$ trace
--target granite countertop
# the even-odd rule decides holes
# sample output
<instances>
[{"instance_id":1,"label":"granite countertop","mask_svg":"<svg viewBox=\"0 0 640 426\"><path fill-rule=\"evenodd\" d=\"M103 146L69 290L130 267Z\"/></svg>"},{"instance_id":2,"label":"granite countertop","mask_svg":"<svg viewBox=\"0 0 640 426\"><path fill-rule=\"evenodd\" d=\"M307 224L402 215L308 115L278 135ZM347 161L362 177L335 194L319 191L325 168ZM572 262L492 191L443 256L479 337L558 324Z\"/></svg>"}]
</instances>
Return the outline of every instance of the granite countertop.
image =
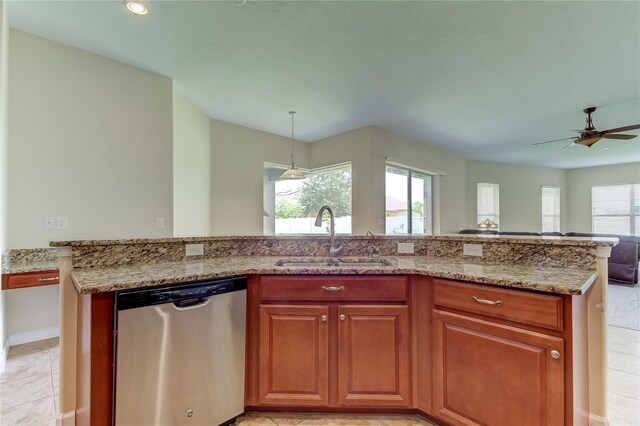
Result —
<instances>
[{"instance_id":1,"label":"granite countertop","mask_svg":"<svg viewBox=\"0 0 640 426\"><path fill-rule=\"evenodd\" d=\"M47 248L38 248L34 249L12 249L2 254L2 274L8 274L34 272L54 270L58 270L58 260L55 249Z\"/></svg>"},{"instance_id":2,"label":"granite countertop","mask_svg":"<svg viewBox=\"0 0 640 426\"><path fill-rule=\"evenodd\" d=\"M54 262L33 262L17 263L13 263L3 268L2 273L5 274L23 273L56 270L58 270L58 261Z\"/></svg>"},{"instance_id":3,"label":"granite countertop","mask_svg":"<svg viewBox=\"0 0 640 426\"><path fill-rule=\"evenodd\" d=\"M98 293L219 277L253 274L323 274L417 274L497 285L506 287L573 295L582 295L595 280L597 273L595 269L566 268L543 266L520 265L513 263L489 263L473 262L467 259L424 256L393 256L380 258L388 261L391 265L357 266L358 258L340 258L355 264L337 267L317 266L276 266L276 262L281 259L294 260L310 260L318 258L303 258L263 256L235 256L200 260L175 261L108 267L81 268L73 269L71 273L72 280L80 293Z\"/></svg>"}]
</instances>

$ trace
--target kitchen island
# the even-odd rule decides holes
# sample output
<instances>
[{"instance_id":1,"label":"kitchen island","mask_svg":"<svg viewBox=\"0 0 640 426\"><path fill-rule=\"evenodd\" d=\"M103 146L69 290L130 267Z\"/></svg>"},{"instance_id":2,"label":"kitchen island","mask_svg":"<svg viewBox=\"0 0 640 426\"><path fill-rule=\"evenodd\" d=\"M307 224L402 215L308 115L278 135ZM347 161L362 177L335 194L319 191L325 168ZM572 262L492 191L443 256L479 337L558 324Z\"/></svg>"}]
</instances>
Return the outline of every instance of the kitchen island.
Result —
<instances>
[{"instance_id":1,"label":"kitchen island","mask_svg":"<svg viewBox=\"0 0 640 426\"><path fill-rule=\"evenodd\" d=\"M531 424L585 424L605 417L602 363L602 316L602 289L606 281L606 253L616 240L439 236L418 238L343 237L346 248L342 266L320 266L304 263L327 255L327 238L225 237L149 240L54 242L60 249L63 311L61 335L62 346L61 413L65 419L75 416L79 424L110 424L112 346L108 346L113 328L113 291L233 275L248 275L246 407L265 410L300 409L316 411L418 412L434 420L457 424L475 424L474 416L504 421L485 409L482 398L464 398L477 406L452 397L470 387L455 373L467 365L475 370L483 366L448 357L453 353L463 354L470 347L485 347L484 359L500 359L506 350L513 371L535 370L533 385L520 377L521 386L508 394L516 410L499 410L511 417L530 405L535 407L527 415ZM308 359L319 363L312 383L290 382L286 371L278 371L277 347L264 350L269 341L263 323L287 316L291 308L298 313L312 302L310 314L328 326L316 354ZM369 342L381 326L396 343L381 352L398 361L375 380L364 370L344 369L350 356L372 364L366 345L348 342ZM309 296L321 281L325 287L351 289L353 281L364 280L372 291ZM184 255L184 244L204 244L204 254L190 261ZM462 244L482 244L483 258L462 256ZM413 256L397 256L397 242L414 243ZM305 403L293 387L321 389ZM267 376L290 388L285 394L268 386ZM361 333L352 336L342 324L357 324ZM285 321L286 328L299 331L297 339L305 337L304 329ZM282 259L295 260L302 266L276 266ZM498 300L504 307L489 306ZM536 386L543 391L526 393ZM527 366L540 365L539 371ZM479 335L492 337L478 340Z\"/></svg>"}]
</instances>

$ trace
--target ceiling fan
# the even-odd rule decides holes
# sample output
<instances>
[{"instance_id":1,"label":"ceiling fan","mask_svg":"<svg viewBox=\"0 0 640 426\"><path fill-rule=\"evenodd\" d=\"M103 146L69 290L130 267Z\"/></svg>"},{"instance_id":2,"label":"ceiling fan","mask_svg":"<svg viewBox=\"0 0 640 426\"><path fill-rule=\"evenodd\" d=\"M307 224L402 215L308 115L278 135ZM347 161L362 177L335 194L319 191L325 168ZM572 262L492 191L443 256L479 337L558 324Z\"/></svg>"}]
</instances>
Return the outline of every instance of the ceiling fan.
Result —
<instances>
[{"instance_id":1,"label":"ceiling fan","mask_svg":"<svg viewBox=\"0 0 640 426\"><path fill-rule=\"evenodd\" d=\"M632 125L600 131L596 130L592 122L592 115L596 108L597 107L588 107L582 111L587 114L586 121L586 127L582 130L575 130L581 136L564 138L531 144L533 145L538 145L572 139L572 142L564 147L563 149L575 144L583 145L589 148L602 139L629 140L638 136L639 135L619 134L621 132L640 129L640 124Z\"/></svg>"}]
</instances>

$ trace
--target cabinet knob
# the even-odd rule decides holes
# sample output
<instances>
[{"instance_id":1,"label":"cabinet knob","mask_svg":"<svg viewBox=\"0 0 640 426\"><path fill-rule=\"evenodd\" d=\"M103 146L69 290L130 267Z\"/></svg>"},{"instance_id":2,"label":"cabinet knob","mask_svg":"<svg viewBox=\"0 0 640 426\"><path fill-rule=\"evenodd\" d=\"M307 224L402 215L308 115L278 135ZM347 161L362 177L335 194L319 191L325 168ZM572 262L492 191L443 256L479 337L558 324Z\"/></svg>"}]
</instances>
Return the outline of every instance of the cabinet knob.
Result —
<instances>
[{"instance_id":1,"label":"cabinet knob","mask_svg":"<svg viewBox=\"0 0 640 426\"><path fill-rule=\"evenodd\" d=\"M561 355L559 351L555 350L552 350L551 353L551 357L555 359L559 359Z\"/></svg>"},{"instance_id":2,"label":"cabinet knob","mask_svg":"<svg viewBox=\"0 0 640 426\"><path fill-rule=\"evenodd\" d=\"M321 319L322 322L326 322L327 320L327 315L323 315L322 314Z\"/></svg>"},{"instance_id":3,"label":"cabinet knob","mask_svg":"<svg viewBox=\"0 0 640 426\"><path fill-rule=\"evenodd\" d=\"M346 317L344 314L341 314L339 317L340 320L343 321L347 318Z\"/></svg>"}]
</instances>

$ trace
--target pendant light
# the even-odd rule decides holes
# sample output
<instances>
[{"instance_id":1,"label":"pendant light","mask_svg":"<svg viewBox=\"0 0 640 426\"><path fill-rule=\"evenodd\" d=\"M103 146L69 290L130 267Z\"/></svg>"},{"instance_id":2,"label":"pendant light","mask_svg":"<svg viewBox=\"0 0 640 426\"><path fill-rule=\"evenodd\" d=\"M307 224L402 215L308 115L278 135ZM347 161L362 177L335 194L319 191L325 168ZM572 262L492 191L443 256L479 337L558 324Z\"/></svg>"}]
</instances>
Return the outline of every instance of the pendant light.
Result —
<instances>
[{"instance_id":1,"label":"pendant light","mask_svg":"<svg viewBox=\"0 0 640 426\"><path fill-rule=\"evenodd\" d=\"M295 111L290 111L292 127L291 128L291 164L289 168L285 171L284 171L280 177L282 179L294 180L299 179L305 179L304 174L300 170L296 168L295 164L295 160L293 151L294 147L294 119Z\"/></svg>"}]
</instances>

